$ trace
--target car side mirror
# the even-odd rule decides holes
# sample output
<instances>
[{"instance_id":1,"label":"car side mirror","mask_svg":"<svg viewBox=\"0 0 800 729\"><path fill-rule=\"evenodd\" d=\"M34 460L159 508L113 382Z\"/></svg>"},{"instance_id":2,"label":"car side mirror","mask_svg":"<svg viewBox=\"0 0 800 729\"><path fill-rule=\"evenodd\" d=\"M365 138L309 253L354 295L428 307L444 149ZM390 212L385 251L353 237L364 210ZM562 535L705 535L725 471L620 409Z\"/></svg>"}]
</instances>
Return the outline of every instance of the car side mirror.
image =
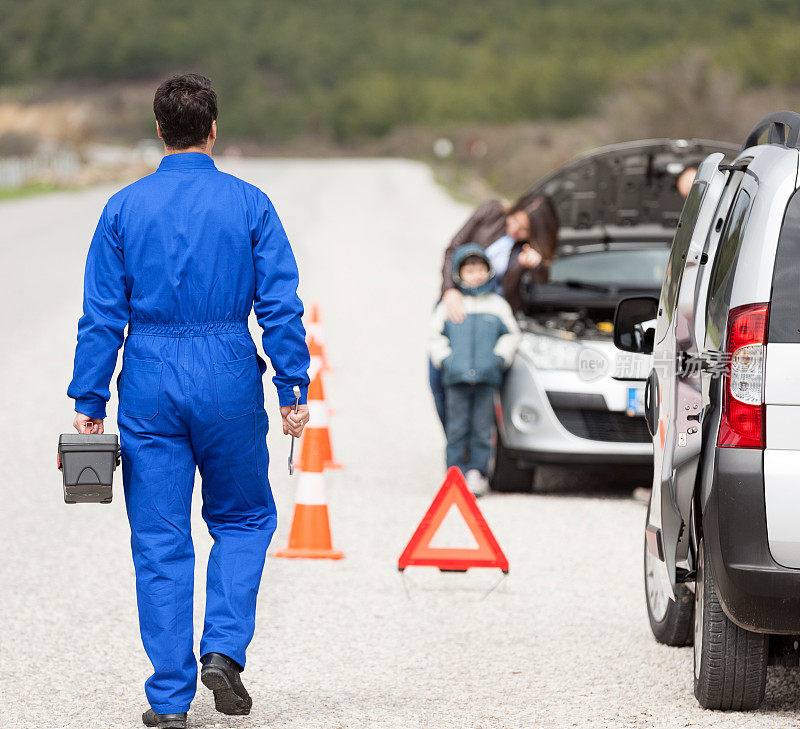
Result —
<instances>
[{"instance_id":1,"label":"car side mirror","mask_svg":"<svg viewBox=\"0 0 800 729\"><path fill-rule=\"evenodd\" d=\"M655 329L658 310L658 299L649 296L623 298L617 305L614 318L613 333L614 344L619 350L640 354L651 354L654 346Z\"/></svg>"}]
</instances>

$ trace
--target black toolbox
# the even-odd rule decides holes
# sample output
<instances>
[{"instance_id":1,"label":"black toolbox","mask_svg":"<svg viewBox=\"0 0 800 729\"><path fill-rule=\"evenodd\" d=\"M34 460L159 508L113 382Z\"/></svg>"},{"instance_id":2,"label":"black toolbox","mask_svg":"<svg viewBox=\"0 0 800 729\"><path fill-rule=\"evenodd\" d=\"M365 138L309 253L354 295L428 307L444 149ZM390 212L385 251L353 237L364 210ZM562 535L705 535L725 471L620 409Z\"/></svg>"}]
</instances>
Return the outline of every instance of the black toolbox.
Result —
<instances>
[{"instance_id":1,"label":"black toolbox","mask_svg":"<svg viewBox=\"0 0 800 729\"><path fill-rule=\"evenodd\" d=\"M75 434L60 434L58 448L58 466L63 476L64 497L65 503L110 503L112 499L113 472L120 461L120 448L117 434Z\"/></svg>"}]
</instances>

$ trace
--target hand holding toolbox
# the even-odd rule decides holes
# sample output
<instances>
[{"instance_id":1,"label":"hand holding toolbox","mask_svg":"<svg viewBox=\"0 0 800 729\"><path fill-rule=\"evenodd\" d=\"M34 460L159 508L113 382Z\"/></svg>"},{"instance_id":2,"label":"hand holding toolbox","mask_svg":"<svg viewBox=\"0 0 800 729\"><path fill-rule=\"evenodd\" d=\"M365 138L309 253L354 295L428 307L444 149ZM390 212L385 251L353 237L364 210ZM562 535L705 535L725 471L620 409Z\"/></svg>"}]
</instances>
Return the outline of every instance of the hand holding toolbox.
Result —
<instances>
[{"instance_id":1,"label":"hand holding toolbox","mask_svg":"<svg viewBox=\"0 0 800 729\"><path fill-rule=\"evenodd\" d=\"M117 434L76 434L61 434L59 438L57 464L63 475L64 499L66 503L110 503L112 499L113 472L120 461L120 448Z\"/></svg>"}]
</instances>

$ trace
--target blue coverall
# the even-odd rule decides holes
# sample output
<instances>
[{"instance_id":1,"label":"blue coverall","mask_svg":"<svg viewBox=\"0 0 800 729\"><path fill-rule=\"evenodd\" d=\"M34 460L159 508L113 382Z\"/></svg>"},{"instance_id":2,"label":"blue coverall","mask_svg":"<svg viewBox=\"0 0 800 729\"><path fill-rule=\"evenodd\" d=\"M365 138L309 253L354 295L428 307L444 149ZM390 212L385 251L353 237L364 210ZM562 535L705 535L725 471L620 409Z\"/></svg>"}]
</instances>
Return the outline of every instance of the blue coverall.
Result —
<instances>
[{"instance_id":1,"label":"blue coverall","mask_svg":"<svg viewBox=\"0 0 800 729\"><path fill-rule=\"evenodd\" d=\"M263 345L276 373L273 379L281 406L294 404L293 387L299 385L305 403L309 360L299 296L297 265L279 217L267 196L255 186L217 170L210 156L201 153L178 153L165 156L156 171L116 193L106 204L90 246L85 269L83 317L79 320L73 379L67 389L77 411L95 419L105 417L110 383L126 325L128 330L118 384L123 483L130 527L141 635L155 672L145 683L146 697L157 714L187 712L196 688L197 667L193 649L193 595L194 553L190 530L190 506L196 466L202 477L203 516L214 542L208 563L206 612L199 656L218 651L245 667L245 652L254 632L256 599L267 549L276 525L276 511L268 480L267 426L262 379L266 366L248 332L247 319L253 307L263 332Z\"/></svg>"}]
</instances>

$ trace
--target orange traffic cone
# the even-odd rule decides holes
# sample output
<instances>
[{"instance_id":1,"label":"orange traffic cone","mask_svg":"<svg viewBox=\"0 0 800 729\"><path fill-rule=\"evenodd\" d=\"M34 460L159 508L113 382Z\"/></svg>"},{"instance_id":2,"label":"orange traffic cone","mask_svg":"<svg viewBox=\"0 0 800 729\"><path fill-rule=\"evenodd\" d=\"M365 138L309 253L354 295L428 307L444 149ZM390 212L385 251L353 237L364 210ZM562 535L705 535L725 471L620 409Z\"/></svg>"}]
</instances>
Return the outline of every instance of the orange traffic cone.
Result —
<instances>
[{"instance_id":1,"label":"orange traffic cone","mask_svg":"<svg viewBox=\"0 0 800 729\"><path fill-rule=\"evenodd\" d=\"M326 405L322 380L322 369L320 357L312 356L310 370L313 375L308 391L307 400L309 411L309 421L305 429L303 436L301 456L301 468L305 470L302 461L307 451L314 454L319 453L325 468L331 470L343 468L341 464L334 460L328 423L328 410Z\"/></svg>"},{"instance_id":2,"label":"orange traffic cone","mask_svg":"<svg viewBox=\"0 0 800 729\"><path fill-rule=\"evenodd\" d=\"M316 302L311 305L310 317L306 327L307 333L307 342L309 350L311 356L317 356L321 357L323 370L327 372L331 372L331 367L327 358L325 341L322 329L321 317L319 311L319 306Z\"/></svg>"},{"instance_id":3,"label":"orange traffic cone","mask_svg":"<svg viewBox=\"0 0 800 729\"><path fill-rule=\"evenodd\" d=\"M320 451L316 448L304 446L301 466L299 470L299 481L296 498L294 515L287 547L274 555L279 558L299 558L340 559L344 557L344 553L333 549L331 535L328 509L326 499L324 477L324 466Z\"/></svg>"}]
</instances>

